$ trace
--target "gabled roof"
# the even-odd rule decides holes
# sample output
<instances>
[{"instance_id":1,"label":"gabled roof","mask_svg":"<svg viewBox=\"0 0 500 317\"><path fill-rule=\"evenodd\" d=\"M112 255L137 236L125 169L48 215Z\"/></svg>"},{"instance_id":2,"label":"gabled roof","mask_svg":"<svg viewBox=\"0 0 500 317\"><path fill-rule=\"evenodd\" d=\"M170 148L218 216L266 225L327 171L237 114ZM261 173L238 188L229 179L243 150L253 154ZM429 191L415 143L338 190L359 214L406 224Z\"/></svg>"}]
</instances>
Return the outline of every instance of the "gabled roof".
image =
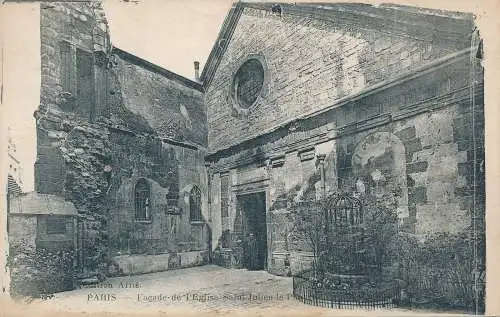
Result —
<instances>
[{"instance_id":1,"label":"gabled roof","mask_svg":"<svg viewBox=\"0 0 500 317\"><path fill-rule=\"evenodd\" d=\"M61 197L54 195L42 194L35 192L30 192L28 193L19 195L10 201L9 210L9 214L32 215L58 215L77 216L78 212L73 203L65 200Z\"/></svg>"},{"instance_id":2,"label":"gabled roof","mask_svg":"<svg viewBox=\"0 0 500 317\"><path fill-rule=\"evenodd\" d=\"M464 48L468 46L473 28L473 14L430 9L424 9L415 7L389 4L376 5L357 3L268 3L242 2L234 3L224 21L218 36L201 74L200 78L205 88L209 85L227 48L243 10L247 8L270 11L276 6L280 6L281 14L295 15L312 18L338 24L347 24L357 26L363 26L370 25L374 28L384 30L396 35L409 36L423 40L431 40L439 37L440 42L448 42L454 45L460 45Z\"/></svg>"}]
</instances>

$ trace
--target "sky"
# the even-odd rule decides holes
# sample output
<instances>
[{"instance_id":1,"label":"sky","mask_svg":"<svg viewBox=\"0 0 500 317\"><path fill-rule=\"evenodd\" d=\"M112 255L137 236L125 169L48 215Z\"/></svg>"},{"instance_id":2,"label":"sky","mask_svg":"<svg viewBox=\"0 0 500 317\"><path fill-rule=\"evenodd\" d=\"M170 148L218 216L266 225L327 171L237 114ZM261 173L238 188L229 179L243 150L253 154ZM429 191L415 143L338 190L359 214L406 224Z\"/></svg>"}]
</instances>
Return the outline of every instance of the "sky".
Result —
<instances>
[{"instance_id":1,"label":"sky","mask_svg":"<svg viewBox=\"0 0 500 317\"><path fill-rule=\"evenodd\" d=\"M16 157L21 163L23 185L23 190L28 191L33 190L34 184L34 164L36 156L36 140L35 121L33 115L40 102L41 69L40 64L40 22L39 5L33 2L28 3L13 3L0 5L0 27L1 69L3 88L3 96L0 111L0 147L2 155L0 157L0 172L1 180L7 180L5 174L11 162L7 158L7 136L11 137L17 148Z\"/></svg>"},{"instance_id":2,"label":"sky","mask_svg":"<svg viewBox=\"0 0 500 317\"><path fill-rule=\"evenodd\" d=\"M103 5L108 21L113 45L160 66L191 79L194 79L194 61L200 61L200 73L203 68L225 18L233 3L231 0L121 0L104 0Z\"/></svg>"}]
</instances>

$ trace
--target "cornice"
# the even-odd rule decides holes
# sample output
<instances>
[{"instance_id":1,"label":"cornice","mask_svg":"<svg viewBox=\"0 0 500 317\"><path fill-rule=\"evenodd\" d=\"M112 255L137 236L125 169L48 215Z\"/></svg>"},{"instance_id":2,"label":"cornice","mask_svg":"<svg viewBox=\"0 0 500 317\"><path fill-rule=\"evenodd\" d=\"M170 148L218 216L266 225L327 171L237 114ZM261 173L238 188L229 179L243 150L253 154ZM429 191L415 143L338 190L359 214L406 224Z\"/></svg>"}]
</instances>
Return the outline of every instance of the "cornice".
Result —
<instances>
[{"instance_id":1,"label":"cornice","mask_svg":"<svg viewBox=\"0 0 500 317\"><path fill-rule=\"evenodd\" d=\"M341 138L367 130L379 127L415 116L422 113L435 111L456 104L466 102L470 102L470 86L465 86L443 95L431 98L402 107L399 111L392 113L384 113L377 115L339 127L340 128L327 132L318 132L313 136L267 150L266 153L260 153L253 155L246 155L242 158L236 159L229 159L228 162L220 163L213 163L213 172L220 172L230 170L230 169L263 161L269 159L273 167L280 167L284 162L285 153L297 151L300 157L300 152L307 151L318 144ZM484 83L479 83L475 85L475 96L481 96L484 92ZM210 155L205 158L216 162L218 158L217 155ZM276 164L272 163L276 160Z\"/></svg>"},{"instance_id":2,"label":"cornice","mask_svg":"<svg viewBox=\"0 0 500 317\"><path fill-rule=\"evenodd\" d=\"M202 146L193 143L175 140L173 139L159 136L150 134L142 134L123 127L108 124L100 123L104 126L110 130L117 132L137 136L145 136L153 138L168 144L177 146L194 150L206 150Z\"/></svg>"},{"instance_id":3,"label":"cornice","mask_svg":"<svg viewBox=\"0 0 500 317\"><path fill-rule=\"evenodd\" d=\"M469 63L470 54L476 51L478 47L474 47L453 53L431 62L415 70L404 73L368 87L357 93L337 100L329 106L323 108L319 110L304 113L303 115L285 121L273 127L263 131L258 135L241 141L213 152L209 152L207 158L220 156L222 153L231 151L238 147L242 147L247 143L252 143L254 139L264 137L284 128L290 128L305 120L318 117L322 114L337 108L345 106L359 100L408 82L444 68L455 63L464 62Z\"/></svg>"},{"instance_id":4,"label":"cornice","mask_svg":"<svg viewBox=\"0 0 500 317\"><path fill-rule=\"evenodd\" d=\"M210 84L220 63L222 55L224 54L230 41L235 28L243 10L243 3L239 2L234 4L229 11L224 21L218 36L213 46L209 56L200 76L200 80L203 82L203 86L206 87Z\"/></svg>"}]
</instances>

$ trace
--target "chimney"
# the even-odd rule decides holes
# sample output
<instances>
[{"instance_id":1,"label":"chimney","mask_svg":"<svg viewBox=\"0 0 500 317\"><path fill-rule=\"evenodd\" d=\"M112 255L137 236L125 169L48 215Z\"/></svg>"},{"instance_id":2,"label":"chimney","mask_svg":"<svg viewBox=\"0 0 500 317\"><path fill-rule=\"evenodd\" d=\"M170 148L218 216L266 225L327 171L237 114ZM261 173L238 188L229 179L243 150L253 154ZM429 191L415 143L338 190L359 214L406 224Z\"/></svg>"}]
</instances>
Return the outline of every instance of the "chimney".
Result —
<instances>
[{"instance_id":1,"label":"chimney","mask_svg":"<svg viewBox=\"0 0 500 317\"><path fill-rule=\"evenodd\" d=\"M195 79L198 83L200 81L199 70L199 61L194 61L194 67L195 75Z\"/></svg>"}]
</instances>

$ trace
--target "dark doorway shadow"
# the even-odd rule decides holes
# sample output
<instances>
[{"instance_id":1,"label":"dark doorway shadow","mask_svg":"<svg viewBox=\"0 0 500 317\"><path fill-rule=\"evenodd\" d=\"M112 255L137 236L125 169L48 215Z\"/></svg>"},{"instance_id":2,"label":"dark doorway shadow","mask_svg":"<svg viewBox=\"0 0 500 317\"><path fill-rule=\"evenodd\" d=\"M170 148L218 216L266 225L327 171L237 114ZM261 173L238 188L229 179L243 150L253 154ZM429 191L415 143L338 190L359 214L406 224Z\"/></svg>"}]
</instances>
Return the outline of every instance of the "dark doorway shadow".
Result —
<instances>
[{"instance_id":1,"label":"dark doorway shadow","mask_svg":"<svg viewBox=\"0 0 500 317\"><path fill-rule=\"evenodd\" d=\"M259 192L255 193L247 194L237 196L238 209L241 213L241 235L243 238L244 244L243 253L243 267L252 270L262 270L266 269L267 263L267 236L266 213L266 197L265 192Z\"/></svg>"}]
</instances>

